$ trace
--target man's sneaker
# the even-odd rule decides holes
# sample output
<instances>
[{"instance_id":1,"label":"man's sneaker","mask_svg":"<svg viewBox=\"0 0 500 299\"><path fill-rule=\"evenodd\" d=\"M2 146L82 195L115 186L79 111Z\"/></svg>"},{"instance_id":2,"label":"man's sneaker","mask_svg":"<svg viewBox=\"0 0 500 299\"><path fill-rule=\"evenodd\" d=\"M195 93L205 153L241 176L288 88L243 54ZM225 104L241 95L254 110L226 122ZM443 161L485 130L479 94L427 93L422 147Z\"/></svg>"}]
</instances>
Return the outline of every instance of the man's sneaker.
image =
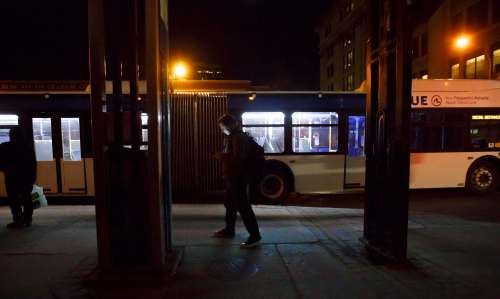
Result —
<instances>
[{"instance_id":1,"label":"man's sneaker","mask_svg":"<svg viewBox=\"0 0 500 299\"><path fill-rule=\"evenodd\" d=\"M258 245L261 239L261 237L260 236L254 237L250 236L246 241L240 244L240 247L243 248L250 248L254 247Z\"/></svg>"},{"instance_id":2,"label":"man's sneaker","mask_svg":"<svg viewBox=\"0 0 500 299\"><path fill-rule=\"evenodd\" d=\"M31 226L32 222L32 218L26 218L23 220L23 224L26 228L27 227Z\"/></svg>"},{"instance_id":3,"label":"man's sneaker","mask_svg":"<svg viewBox=\"0 0 500 299\"><path fill-rule=\"evenodd\" d=\"M234 231L230 231L225 228L218 230L214 232L213 237L220 238L233 238L235 235Z\"/></svg>"},{"instance_id":4,"label":"man's sneaker","mask_svg":"<svg viewBox=\"0 0 500 299\"><path fill-rule=\"evenodd\" d=\"M21 222L13 222L8 224L7 223L7 228L10 229L17 229L25 227L23 226L25 225Z\"/></svg>"}]
</instances>

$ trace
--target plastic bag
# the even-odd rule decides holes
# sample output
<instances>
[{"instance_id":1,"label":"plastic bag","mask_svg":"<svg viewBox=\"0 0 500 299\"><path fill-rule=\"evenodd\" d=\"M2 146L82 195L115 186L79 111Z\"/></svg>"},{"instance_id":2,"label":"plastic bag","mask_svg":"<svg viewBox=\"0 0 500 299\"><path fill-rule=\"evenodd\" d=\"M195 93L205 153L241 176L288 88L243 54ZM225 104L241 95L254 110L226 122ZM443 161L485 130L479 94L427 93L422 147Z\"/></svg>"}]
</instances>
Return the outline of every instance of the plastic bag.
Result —
<instances>
[{"instance_id":1,"label":"plastic bag","mask_svg":"<svg viewBox=\"0 0 500 299\"><path fill-rule=\"evenodd\" d=\"M32 193L31 196L33 203L33 208L36 209L41 208L39 207L44 207L48 206L48 203L46 198L44 194L43 193L43 188L37 185L33 185Z\"/></svg>"}]
</instances>

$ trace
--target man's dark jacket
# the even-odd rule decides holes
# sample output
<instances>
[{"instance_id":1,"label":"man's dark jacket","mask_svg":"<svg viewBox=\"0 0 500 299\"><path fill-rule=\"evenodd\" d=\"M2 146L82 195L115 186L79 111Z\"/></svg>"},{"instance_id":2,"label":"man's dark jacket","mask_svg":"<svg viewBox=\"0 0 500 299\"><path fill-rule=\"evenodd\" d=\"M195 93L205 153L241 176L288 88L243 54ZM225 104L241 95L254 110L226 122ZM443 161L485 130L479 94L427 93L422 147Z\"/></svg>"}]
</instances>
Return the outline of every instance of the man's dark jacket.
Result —
<instances>
[{"instance_id":1,"label":"man's dark jacket","mask_svg":"<svg viewBox=\"0 0 500 299\"><path fill-rule=\"evenodd\" d=\"M248 137L245 133L240 130L236 130L229 135L230 136L225 136L223 147L223 155L222 159L223 167L223 174L226 179L248 179L248 168L249 146L250 146Z\"/></svg>"},{"instance_id":2,"label":"man's dark jacket","mask_svg":"<svg viewBox=\"0 0 500 299\"><path fill-rule=\"evenodd\" d=\"M29 145L19 143L7 142L0 145L0 170L4 172L5 176L5 183L8 195L12 195L21 192L25 191L35 183L37 167L35 154L33 148Z\"/></svg>"}]
</instances>

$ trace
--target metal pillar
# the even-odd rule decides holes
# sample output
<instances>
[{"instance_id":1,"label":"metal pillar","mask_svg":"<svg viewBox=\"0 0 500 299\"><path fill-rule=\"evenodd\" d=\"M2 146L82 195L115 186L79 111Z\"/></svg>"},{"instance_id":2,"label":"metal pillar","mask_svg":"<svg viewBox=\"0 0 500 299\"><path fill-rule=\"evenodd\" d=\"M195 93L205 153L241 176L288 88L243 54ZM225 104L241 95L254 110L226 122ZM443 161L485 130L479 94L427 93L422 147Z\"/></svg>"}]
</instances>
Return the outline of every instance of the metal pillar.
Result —
<instances>
[{"instance_id":1,"label":"metal pillar","mask_svg":"<svg viewBox=\"0 0 500 299\"><path fill-rule=\"evenodd\" d=\"M363 241L372 252L391 260L401 260L406 258L407 246L409 179L409 135L411 84L411 28L409 14L411 1L403 0L371 0L371 38L368 45L367 76L370 89L367 102L367 172L364 229Z\"/></svg>"},{"instance_id":2,"label":"metal pillar","mask_svg":"<svg viewBox=\"0 0 500 299\"><path fill-rule=\"evenodd\" d=\"M91 104L96 196L96 215L99 265L104 272L133 267L153 269L161 269L165 266L167 253L171 248L170 227L170 192L168 103L167 80L167 0L88 0L91 86ZM148 145L142 146L141 113L148 113ZM144 78L145 94L139 94L139 78ZM111 81L112 91L110 96L106 97L106 80Z\"/></svg>"}]
</instances>

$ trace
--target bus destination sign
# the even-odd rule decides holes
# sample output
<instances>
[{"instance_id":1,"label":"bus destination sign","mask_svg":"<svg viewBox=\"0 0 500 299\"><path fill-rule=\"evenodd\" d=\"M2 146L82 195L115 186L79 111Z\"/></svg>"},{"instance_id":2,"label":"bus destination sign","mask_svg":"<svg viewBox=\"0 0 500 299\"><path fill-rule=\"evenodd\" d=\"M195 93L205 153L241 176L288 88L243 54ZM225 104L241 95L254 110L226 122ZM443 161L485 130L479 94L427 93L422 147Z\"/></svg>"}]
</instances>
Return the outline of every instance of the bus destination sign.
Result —
<instances>
[{"instance_id":1,"label":"bus destination sign","mask_svg":"<svg viewBox=\"0 0 500 299\"><path fill-rule=\"evenodd\" d=\"M88 90L89 85L89 81L15 81L9 80L7 81L0 81L0 91L8 91L12 92L21 91L27 92L25 91L84 91Z\"/></svg>"}]
</instances>

